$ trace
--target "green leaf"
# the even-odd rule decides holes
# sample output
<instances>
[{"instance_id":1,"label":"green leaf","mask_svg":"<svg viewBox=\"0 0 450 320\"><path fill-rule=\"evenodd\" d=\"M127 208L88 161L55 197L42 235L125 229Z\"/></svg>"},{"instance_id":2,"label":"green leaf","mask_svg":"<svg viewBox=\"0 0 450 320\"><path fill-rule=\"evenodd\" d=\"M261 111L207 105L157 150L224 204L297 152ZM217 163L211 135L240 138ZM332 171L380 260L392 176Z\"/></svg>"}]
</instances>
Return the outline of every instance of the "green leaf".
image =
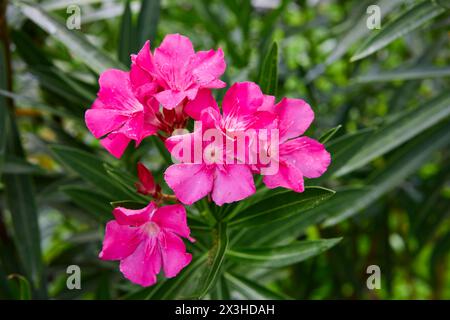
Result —
<instances>
[{"instance_id":1,"label":"green leaf","mask_svg":"<svg viewBox=\"0 0 450 320\"><path fill-rule=\"evenodd\" d=\"M335 127L328 130L319 138L319 142L320 142L323 144L327 143L340 129L342 126L343 125L339 125Z\"/></svg>"},{"instance_id":2,"label":"green leaf","mask_svg":"<svg viewBox=\"0 0 450 320\"><path fill-rule=\"evenodd\" d=\"M215 232L216 232L214 240L215 241L213 246L209 252L208 267L208 271L202 286L199 297L203 298L214 286L220 273L221 268L224 261L225 256L228 246L228 240L227 225L224 223L218 223Z\"/></svg>"},{"instance_id":3,"label":"green leaf","mask_svg":"<svg viewBox=\"0 0 450 320\"><path fill-rule=\"evenodd\" d=\"M6 207L9 211L11 215L12 225L14 232L14 240L23 269L30 280L37 297L46 298L46 285L44 281L44 276L40 244L40 234L38 222L38 217L31 177L25 174L3 174L4 196ZM5 97L0 97L0 173L6 156L6 155L20 159L25 161L25 156L15 118L10 111L8 101ZM8 77L9 70L6 50L10 49L4 46L2 41L0 48L0 89L5 90L9 90Z\"/></svg>"},{"instance_id":4,"label":"green leaf","mask_svg":"<svg viewBox=\"0 0 450 320\"><path fill-rule=\"evenodd\" d=\"M260 71L259 84L263 93L266 94L276 96L277 89L278 83L278 46L277 42L273 42L273 43L269 51L265 57Z\"/></svg>"},{"instance_id":5,"label":"green leaf","mask_svg":"<svg viewBox=\"0 0 450 320\"><path fill-rule=\"evenodd\" d=\"M109 199L102 194L89 189L75 186L65 186L61 187L61 191L68 195L78 206L84 209L91 214L92 217L96 220L103 223L108 221L112 219L113 217L111 213L112 209L109 203Z\"/></svg>"},{"instance_id":6,"label":"green leaf","mask_svg":"<svg viewBox=\"0 0 450 320\"><path fill-rule=\"evenodd\" d=\"M403 68L390 71L383 71L378 73L374 73L357 77L353 82L360 84L364 83L381 82L391 81L406 80L412 80L433 78L450 76L450 67L436 67L430 66L428 67L419 66L408 69Z\"/></svg>"},{"instance_id":7,"label":"green leaf","mask_svg":"<svg viewBox=\"0 0 450 320\"><path fill-rule=\"evenodd\" d=\"M109 56L101 51L93 45L78 31L74 30L70 30L61 22L57 20L36 5L18 0L17 4L24 15L66 46L71 52L75 56L85 63L90 68L99 74L109 68L115 68L124 69L125 67L120 63L114 60Z\"/></svg>"},{"instance_id":8,"label":"green leaf","mask_svg":"<svg viewBox=\"0 0 450 320\"><path fill-rule=\"evenodd\" d=\"M351 172L365 165L374 159L390 151L429 128L450 115L450 93L445 93L428 102L416 109L411 110L398 119L394 122L390 123L376 131L366 142L359 152L334 174L338 177Z\"/></svg>"},{"instance_id":9,"label":"green leaf","mask_svg":"<svg viewBox=\"0 0 450 320\"><path fill-rule=\"evenodd\" d=\"M336 209L333 215L326 219L323 225L326 227L334 225L366 208L382 196L392 190L403 182L411 174L416 171L431 154L437 150L449 144L450 140L450 121L441 125L433 127L409 142L395 153L386 165L386 169L377 174L367 183L370 187L363 192L358 194L352 199L348 199L345 205Z\"/></svg>"},{"instance_id":10,"label":"green leaf","mask_svg":"<svg viewBox=\"0 0 450 320\"><path fill-rule=\"evenodd\" d=\"M143 45L148 39L152 44L156 37L160 13L160 0L141 0L141 7L138 19L137 27L138 39L139 43L138 44L139 47Z\"/></svg>"},{"instance_id":11,"label":"green leaf","mask_svg":"<svg viewBox=\"0 0 450 320\"><path fill-rule=\"evenodd\" d=\"M119 199L126 199L133 198L135 195L126 190L115 182L107 173L103 162L98 157L81 150L70 147L62 146L52 146L51 149L57 160L78 174L82 178L97 188L96 191L103 194L112 200Z\"/></svg>"},{"instance_id":12,"label":"green leaf","mask_svg":"<svg viewBox=\"0 0 450 320\"><path fill-rule=\"evenodd\" d=\"M281 192L266 198L250 206L239 213L237 217L230 215L227 217L229 227L251 227L267 223L270 223L282 219L286 219L318 205L321 202L332 196L335 192L329 189L318 187L307 187L303 193L298 193L290 191Z\"/></svg>"},{"instance_id":13,"label":"green leaf","mask_svg":"<svg viewBox=\"0 0 450 320\"><path fill-rule=\"evenodd\" d=\"M258 300L283 300L290 299L290 297L280 293L273 291L254 282L248 279L232 273L227 272L225 275L225 279L229 281L233 288L240 293L243 297L247 299Z\"/></svg>"},{"instance_id":14,"label":"green leaf","mask_svg":"<svg viewBox=\"0 0 450 320\"><path fill-rule=\"evenodd\" d=\"M304 234L307 228L322 222L327 218L331 216L341 208L346 207L357 197L367 191L366 188L356 187L338 189L333 197L315 207L305 211L301 214L291 217L288 223L284 219L270 224L246 230L236 241L236 246L250 246L254 247L278 244L288 244Z\"/></svg>"},{"instance_id":15,"label":"green leaf","mask_svg":"<svg viewBox=\"0 0 450 320\"><path fill-rule=\"evenodd\" d=\"M146 299L156 299L160 300L175 299L177 295L183 288L188 282L193 281L199 270L201 270L201 266L204 265L208 255L204 254L204 255L197 257L194 256L191 264L181 271L179 275L175 278L167 280L163 283L162 283L152 290L150 289L146 289L147 293Z\"/></svg>"},{"instance_id":16,"label":"green leaf","mask_svg":"<svg viewBox=\"0 0 450 320\"><path fill-rule=\"evenodd\" d=\"M6 154L7 135L8 117L8 105L7 98L3 96L0 96L0 178L3 170L3 163L5 162ZM0 90L8 90L8 81L7 77L8 73L7 61L5 56L5 52L4 48L3 43L0 42Z\"/></svg>"},{"instance_id":17,"label":"green leaf","mask_svg":"<svg viewBox=\"0 0 450 320\"><path fill-rule=\"evenodd\" d=\"M297 263L310 258L323 252L329 249L338 243L342 238L336 238L334 239L327 239L304 241L297 241L288 245L272 247L242 248L236 248L228 251L226 256L238 263L245 263L258 265L258 267L282 267Z\"/></svg>"},{"instance_id":18,"label":"green leaf","mask_svg":"<svg viewBox=\"0 0 450 320\"><path fill-rule=\"evenodd\" d=\"M31 286L29 282L26 278L21 275L17 274L13 274L8 276L8 279L10 283L14 283L15 290L13 290L17 293L15 295L15 299L20 300L31 300L32 298L31 290Z\"/></svg>"},{"instance_id":19,"label":"green leaf","mask_svg":"<svg viewBox=\"0 0 450 320\"><path fill-rule=\"evenodd\" d=\"M445 11L445 9L434 2L427 0L416 5L401 15L401 16L382 27L380 31L373 36L367 39L351 58L351 61L359 60L368 56L386 46L398 38L418 28Z\"/></svg>"},{"instance_id":20,"label":"green leaf","mask_svg":"<svg viewBox=\"0 0 450 320\"><path fill-rule=\"evenodd\" d=\"M118 57L119 61L126 65L130 65L130 55L135 49L135 38L134 40L135 31L133 25L132 16L130 6L130 0L127 0L124 6L124 11L122 17L120 28L119 40L118 51Z\"/></svg>"},{"instance_id":21,"label":"green leaf","mask_svg":"<svg viewBox=\"0 0 450 320\"><path fill-rule=\"evenodd\" d=\"M326 68L344 56L354 44L368 36L368 34L374 31L367 28L367 8L371 5L377 5L380 9L380 19L383 20L391 11L404 2L403 0L380 0L378 1L368 0L359 1L355 9L352 9L350 15L345 20L345 32L337 39L336 44L326 59L324 63L319 64L309 70L305 77L307 82L311 82L325 72Z\"/></svg>"},{"instance_id":22,"label":"green leaf","mask_svg":"<svg viewBox=\"0 0 450 320\"><path fill-rule=\"evenodd\" d=\"M153 142L166 164L170 164L173 163L172 160L171 155L167 149L162 141L157 137L152 137Z\"/></svg>"}]
</instances>

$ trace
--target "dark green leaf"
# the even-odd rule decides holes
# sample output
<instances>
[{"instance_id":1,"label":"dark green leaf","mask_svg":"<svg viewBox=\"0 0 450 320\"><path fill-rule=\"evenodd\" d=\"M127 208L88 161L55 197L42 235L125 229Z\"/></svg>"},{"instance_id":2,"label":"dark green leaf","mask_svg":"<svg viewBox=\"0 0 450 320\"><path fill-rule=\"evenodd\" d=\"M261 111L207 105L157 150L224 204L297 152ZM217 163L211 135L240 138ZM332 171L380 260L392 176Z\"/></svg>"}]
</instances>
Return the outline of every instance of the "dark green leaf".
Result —
<instances>
[{"instance_id":1,"label":"dark green leaf","mask_svg":"<svg viewBox=\"0 0 450 320\"><path fill-rule=\"evenodd\" d=\"M270 196L252 205L241 212L235 217L231 215L227 217L230 227L251 227L291 217L315 206L332 196L335 192L326 188L316 187L307 187L303 193L298 193L291 191L280 192L272 196Z\"/></svg>"},{"instance_id":2,"label":"dark green leaf","mask_svg":"<svg viewBox=\"0 0 450 320\"><path fill-rule=\"evenodd\" d=\"M119 61L126 65L130 65L130 54L136 49L134 35L135 37L135 31L133 25L132 16L130 6L130 0L127 0L124 6L124 11L122 17L120 29L119 41L118 50L118 57Z\"/></svg>"},{"instance_id":3,"label":"dark green leaf","mask_svg":"<svg viewBox=\"0 0 450 320\"><path fill-rule=\"evenodd\" d=\"M227 252L227 257L228 257L238 263L246 263L258 265L258 267L282 267L297 263L310 258L323 252L334 246L336 244L342 239L337 238L335 239L327 239L304 241L297 241L288 245L273 247L243 248L236 248Z\"/></svg>"},{"instance_id":4,"label":"dark green leaf","mask_svg":"<svg viewBox=\"0 0 450 320\"><path fill-rule=\"evenodd\" d=\"M47 32L53 37L60 41L70 50L73 55L77 57L95 72L100 73L110 68L115 68L124 69L124 66L107 55L94 46L80 33L74 30L70 30L61 22L57 20L37 6L23 1L19 1L18 4L23 14Z\"/></svg>"},{"instance_id":5,"label":"dark green leaf","mask_svg":"<svg viewBox=\"0 0 450 320\"><path fill-rule=\"evenodd\" d=\"M362 210L403 182L412 173L417 170L430 155L437 150L447 145L450 141L450 121L439 126L435 126L411 141L393 155L391 160L386 165L386 169L375 175L368 183L370 187L363 194L358 194L352 199L347 199L347 204L335 211L335 213L324 222L324 226L332 226Z\"/></svg>"},{"instance_id":6,"label":"dark green leaf","mask_svg":"<svg viewBox=\"0 0 450 320\"><path fill-rule=\"evenodd\" d=\"M235 290L239 292L243 297L247 299L262 300L284 300L291 298L278 292L273 291L254 282L241 276L235 274L229 273L225 273L225 279L228 280Z\"/></svg>"},{"instance_id":7,"label":"dark green leaf","mask_svg":"<svg viewBox=\"0 0 450 320\"><path fill-rule=\"evenodd\" d=\"M97 188L96 191L104 194L112 200L119 199L126 199L133 198L135 195L126 190L115 182L107 173L103 162L98 157L81 150L64 146L52 146L51 149L57 160L78 174L82 178Z\"/></svg>"},{"instance_id":8,"label":"dark green leaf","mask_svg":"<svg viewBox=\"0 0 450 320\"><path fill-rule=\"evenodd\" d=\"M224 261L225 255L228 245L228 238L227 227L225 223L218 223L214 240L215 241L213 246L209 253L209 255L207 267L208 271L201 290L200 294L200 298L204 297L214 286L220 273L222 265Z\"/></svg>"},{"instance_id":9,"label":"dark green leaf","mask_svg":"<svg viewBox=\"0 0 450 320\"><path fill-rule=\"evenodd\" d=\"M366 142L357 154L335 173L335 176L342 176L359 168L376 158L395 148L427 129L431 127L450 115L450 93L445 93L419 107L408 112L394 122L390 123L376 131Z\"/></svg>"},{"instance_id":10,"label":"dark green leaf","mask_svg":"<svg viewBox=\"0 0 450 320\"><path fill-rule=\"evenodd\" d=\"M160 13L160 0L141 0L141 8L138 19L137 30L138 35L139 47L143 45L145 41L149 40L152 44L156 37Z\"/></svg>"}]
</instances>

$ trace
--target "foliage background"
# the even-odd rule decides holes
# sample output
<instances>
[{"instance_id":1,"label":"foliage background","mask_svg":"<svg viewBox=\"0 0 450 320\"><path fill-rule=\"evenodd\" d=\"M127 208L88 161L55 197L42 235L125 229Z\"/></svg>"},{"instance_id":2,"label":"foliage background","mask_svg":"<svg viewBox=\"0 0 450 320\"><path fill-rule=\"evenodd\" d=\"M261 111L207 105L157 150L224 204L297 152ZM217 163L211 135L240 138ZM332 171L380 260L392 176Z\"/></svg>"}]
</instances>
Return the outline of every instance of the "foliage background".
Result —
<instances>
[{"instance_id":1,"label":"foliage background","mask_svg":"<svg viewBox=\"0 0 450 320\"><path fill-rule=\"evenodd\" d=\"M448 267L450 247L450 173L448 144L450 140L449 51L449 1L407 1L257 0L200 0L130 1L97 0L24 2L1 0L0 119L0 193L0 298L40 298L81 299L210 297L215 298L374 299L450 299L450 271ZM151 39L157 45L168 32L189 35L197 50L220 46L224 49L228 67L224 79L228 84L249 79L260 83L266 92L275 92L278 99L284 96L306 99L314 109L317 118L307 134L325 141L333 156L333 165L325 177L308 181L308 185L323 186L337 191L334 196L309 209L293 202L288 208L275 208L283 218L268 225L225 231L228 246L222 247L220 225L210 231L194 219L201 208L189 208L195 234L205 245L209 256L200 256L201 248L192 246L196 259L193 267L174 280L162 281L156 288L142 289L123 279L115 262L102 262L97 258L106 221L111 219L111 201L138 200L133 194L136 161L141 160L151 168L159 179L166 166L165 156L156 140L147 139L139 149L129 148L120 162L107 154L85 128L82 115L96 97L98 73L110 66L129 67L129 54L139 49L145 39ZM288 245L292 259L278 264L280 249L265 251L267 269L243 264L233 253L233 245L262 246ZM229 215L254 204L258 210L277 202L289 205L289 195L275 192L269 202L262 202L267 194L256 196L239 208L228 206L215 213ZM318 256L320 245L310 256L291 241L342 237L341 242ZM372 264L381 266L382 290L368 290L366 286L366 267ZM64 21L69 15L65 9L74 2L81 7L81 30L67 30ZM382 12L381 31L366 28L367 6L378 3ZM68 290L66 268L73 264L80 265L82 272L82 290ZM192 286L205 280L207 290L200 292ZM214 279L201 279L203 273Z\"/></svg>"}]
</instances>

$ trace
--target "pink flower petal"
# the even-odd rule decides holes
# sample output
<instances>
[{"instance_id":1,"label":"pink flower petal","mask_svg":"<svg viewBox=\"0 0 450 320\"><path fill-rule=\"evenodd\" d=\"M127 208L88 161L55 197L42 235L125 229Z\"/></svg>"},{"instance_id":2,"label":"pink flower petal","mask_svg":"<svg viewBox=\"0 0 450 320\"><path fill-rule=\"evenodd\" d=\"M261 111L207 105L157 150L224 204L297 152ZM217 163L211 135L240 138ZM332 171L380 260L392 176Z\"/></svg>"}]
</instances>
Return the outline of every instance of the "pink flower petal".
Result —
<instances>
[{"instance_id":1,"label":"pink flower petal","mask_svg":"<svg viewBox=\"0 0 450 320\"><path fill-rule=\"evenodd\" d=\"M183 203L189 205L204 197L211 191L213 183L213 175L210 169L208 169L204 164L173 164L165 172L164 177L167 184L172 189L179 200Z\"/></svg>"},{"instance_id":2,"label":"pink flower petal","mask_svg":"<svg viewBox=\"0 0 450 320\"><path fill-rule=\"evenodd\" d=\"M124 135L120 133L110 133L109 135L100 141L101 145L107 150L114 156L117 158L120 158L131 140L127 137Z\"/></svg>"},{"instance_id":3,"label":"pink flower petal","mask_svg":"<svg viewBox=\"0 0 450 320\"><path fill-rule=\"evenodd\" d=\"M128 116L124 114L124 112L119 110L111 109L92 108L85 112L85 121L86 125L95 138L99 138L121 127L128 118Z\"/></svg>"},{"instance_id":4,"label":"pink flower petal","mask_svg":"<svg viewBox=\"0 0 450 320\"><path fill-rule=\"evenodd\" d=\"M292 165L299 169L303 175L309 178L316 178L322 175L327 169L331 161L331 157L322 144L315 140L308 137L300 137L300 138L289 140L280 146L280 156Z\"/></svg>"},{"instance_id":5,"label":"pink flower petal","mask_svg":"<svg viewBox=\"0 0 450 320\"><path fill-rule=\"evenodd\" d=\"M157 280L156 275L160 272L162 263L161 254L156 238L149 238L141 242L133 254L120 261L120 270L126 278L137 284L145 287L155 284Z\"/></svg>"},{"instance_id":6,"label":"pink flower petal","mask_svg":"<svg viewBox=\"0 0 450 320\"><path fill-rule=\"evenodd\" d=\"M279 132L280 142L283 142L291 138L297 137L303 134L308 128L311 124L314 119L314 114L311 108L305 101L298 99L283 98L276 106L276 110L278 114L279 118L279 126L280 134Z\"/></svg>"},{"instance_id":7,"label":"pink flower petal","mask_svg":"<svg viewBox=\"0 0 450 320\"><path fill-rule=\"evenodd\" d=\"M152 216L151 221L155 222L158 226L165 230L170 231L182 237L190 239L190 230L187 224L186 210L183 206L179 204L169 205L162 207L158 208Z\"/></svg>"},{"instance_id":8,"label":"pink flower petal","mask_svg":"<svg viewBox=\"0 0 450 320\"><path fill-rule=\"evenodd\" d=\"M264 184L270 189L281 187L287 188L297 192L304 192L304 185L303 176L300 170L288 163L280 162L279 167L278 173L273 175L264 175L263 180Z\"/></svg>"},{"instance_id":9,"label":"pink flower petal","mask_svg":"<svg viewBox=\"0 0 450 320\"><path fill-rule=\"evenodd\" d=\"M223 99L222 105L222 109L224 118L231 117L242 117L243 115L250 114L254 112L263 104L264 100L264 96L258 85L252 82L243 82L239 83L236 83L229 88L225 95Z\"/></svg>"},{"instance_id":10,"label":"pink flower petal","mask_svg":"<svg viewBox=\"0 0 450 320\"><path fill-rule=\"evenodd\" d=\"M123 259L127 257L135 251L141 240L141 236L140 232L138 228L134 228L118 224L116 221L111 221L107 223L106 228L102 251L100 252L99 257L104 260L118 260Z\"/></svg>"},{"instance_id":11,"label":"pink flower petal","mask_svg":"<svg viewBox=\"0 0 450 320\"><path fill-rule=\"evenodd\" d=\"M98 93L99 98L105 106L105 108L112 109L116 109L131 112L139 110L142 110L142 106L134 95L132 90L128 72L115 69L108 69L101 74L99 80L100 89Z\"/></svg>"},{"instance_id":12,"label":"pink flower petal","mask_svg":"<svg viewBox=\"0 0 450 320\"><path fill-rule=\"evenodd\" d=\"M247 165L235 164L236 165L230 164L216 169L215 172L214 185L212 193L212 198L215 203L220 206L225 203L229 203L241 200L255 193L255 187L251 171Z\"/></svg>"},{"instance_id":13,"label":"pink flower petal","mask_svg":"<svg viewBox=\"0 0 450 320\"><path fill-rule=\"evenodd\" d=\"M210 88L216 88L219 83L215 82L224 72L226 68L223 51L220 48L216 51L212 50L206 51L200 51L196 53L192 73L197 84L203 87L209 88L210 84L214 85Z\"/></svg>"},{"instance_id":14,"label":"pink flower petal","mask_svg":"<svg viewBox=\"0 0 450 320\"><path fill-rule=\"evenodd\" d=\"M159 235L160 242L162 255L163 269L166 277L169 278L175 277L179 272L191 262L192 258L191 254L187 253L185 246L183 242L179 237L174 234L170 232L161 232Z\"/></svg>"},{"instance_id":15,"label":"pink flower petal","mask_svg":"<svg viewBox=\"0 0 450 320\"><path fill-rule=\"evenodd\" d=\"M164 108L169 109L173 109L179 105L183 100L186 96L186 93L182 91L174 91L169 89L158 93L154 95L154 96Z\"/></svg>"},{"instance_id":16,"label":"pink flower petal","mask_svg":"<svg viewBox=\"0 0 450 320\"><path fill-rule=\"evenodd\" d=\"M145 223L149 220L151 215L156 208L155 202L150 202L145 208L136 210L119 207L114 208L113 213L117 222L122 225L139 226Z\"/></svg>"},{"instance_id":17,"label":"pink flower petal","mask_svg":"<svg viewBox=\"0 0 450 320\"><path fill-rule=\"evenodd\" d=\"M210 107L214 109L218 112L220 112L217 103L214 98L210 90L206 89L200 89L195 99L187 103L184 109L185 112L195 120L200 120L201 115L202 111Z\"/></svg>"}]
</instances>

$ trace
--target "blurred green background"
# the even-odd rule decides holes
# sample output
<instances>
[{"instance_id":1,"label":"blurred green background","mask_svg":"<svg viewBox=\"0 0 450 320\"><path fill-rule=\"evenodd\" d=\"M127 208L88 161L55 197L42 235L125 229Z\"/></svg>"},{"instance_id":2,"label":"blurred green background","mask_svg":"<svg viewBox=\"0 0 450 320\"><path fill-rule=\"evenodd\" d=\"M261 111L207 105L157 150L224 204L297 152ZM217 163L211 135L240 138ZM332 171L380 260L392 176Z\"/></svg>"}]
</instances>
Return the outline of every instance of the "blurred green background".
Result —
<instances>
[{"instance_id":1,"label":"blurred green background","mask_svg":"<svg viewBox=\"0 0 450 320\"><path fill-rule=\"evenodd\" d=\"M328 187L338 191L332 199L294 219L279 222L274 227L301 239L344 237L336 247L316 257L291 266L253 275L262 285L297 299L450 299L450 160L449 33L449 1L420 1L246 0L193 0L135 1L41 1L37 7L24 5L22 1L3 1L1 18L2 60L0 110L1 197L0 204L0 298L27 298L29 282L37 283L32 292L34 297L97 299L124 298L139 289L121 278L115 263L105 263L98 259L104 225L110 218L111 207L109 198L75 172L62 165L66 160L48 145L58 144L86 151L128 173L134 179L136 160L142 160L161 178L164 160L152 140L148 138L137 151L132 146L119 162L103 151L84 126L83 115L96 96L98 71L118 60L129 68L129 54L137 51L146 39L151 39L153 49L168 33L180 33L189 37L197 50L222 47L228 64L224 79L227 83L248 80L259 82L264 57L278 49L278 67L277 100L283 97L304 98L312 107L317 118L307 135L318 138L341 126L326 143L335 163L326 176L307 183ZM78 264L82 271L82 290L66 290L67 265ZM368 290L366 267L377 264L381 270L381 290ZM381 9L381 30L367 28L368 6L375 4ZM70 4L77 4L80 11L81 30L69 30L63 25L76 11L67 11ZM256 240L263 230L255 228L243 237ZM62 23L59 29L46 21L47 13ZM95 54L92 48L100 48L112 61ZM236 293L233 297L260 297ZM10 41L10 51L4 48ZM13 68L9 73L8 60Z\"/></svg>"}]
</instances>

